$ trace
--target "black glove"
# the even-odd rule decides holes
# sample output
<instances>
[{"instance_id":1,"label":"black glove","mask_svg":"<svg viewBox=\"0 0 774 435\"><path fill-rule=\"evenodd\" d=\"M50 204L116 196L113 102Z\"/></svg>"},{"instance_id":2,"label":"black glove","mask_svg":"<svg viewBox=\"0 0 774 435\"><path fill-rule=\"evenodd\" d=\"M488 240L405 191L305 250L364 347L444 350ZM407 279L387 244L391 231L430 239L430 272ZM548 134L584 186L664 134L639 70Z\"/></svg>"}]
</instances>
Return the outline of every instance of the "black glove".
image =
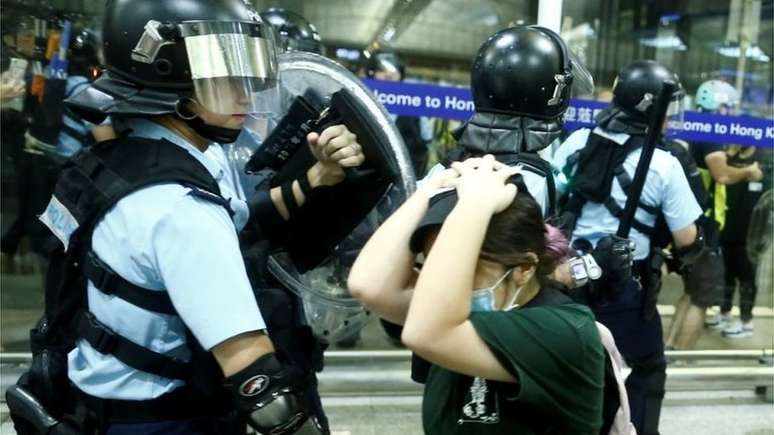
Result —
<instances>
[{"instance_id":1,"label":"black glove","mask_svg":"<svg viewBox=\"0 0 774 435\"><path fill-rule=\"evenodd\" d=\"M303 399L303 383L306 378L302 372L291 365L281 363L274 353L263 356L246 368L225 380L225 386L234 396L236 409L244 418L246 423L261 434L282 435L295 433L306 424L310 417Z\"/></svg>"},{"instance_id":2,"label":"black glove","mask_svg":"<svg viewBox=\"0 0 774 435\"><path fill-rule=\"evenodd\" d=\"M634 246L631 240L619 237L615 235L608 235L600 239L591 253L595 260L602 270L602 278L610 288L615 288L631 279L632 273L633 258Z\"/></svg>"}]
</instances>

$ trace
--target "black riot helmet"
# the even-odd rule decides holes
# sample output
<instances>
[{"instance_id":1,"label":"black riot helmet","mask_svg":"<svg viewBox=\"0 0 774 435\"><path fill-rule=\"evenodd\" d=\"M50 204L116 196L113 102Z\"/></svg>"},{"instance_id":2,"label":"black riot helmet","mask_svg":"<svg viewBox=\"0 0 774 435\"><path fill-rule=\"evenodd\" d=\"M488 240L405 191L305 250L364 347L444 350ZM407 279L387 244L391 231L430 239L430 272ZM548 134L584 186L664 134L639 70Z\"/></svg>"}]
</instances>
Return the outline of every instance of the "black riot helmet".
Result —
<instances>
[{"instance_id":1,"label":"black riot helmet","mask_svg":"<svg viewBox=\"0 0 774 435\"><path fill-rule=\"evenodd\" d=\"M279 37L280 43L285 50L296 51L304 51L319 54L323 54L323 49L320 36L315 26L299 14L292 12L282 8L270 8L260 13L261 18L272 26L277 32Z\"/></svg>"},{"instance_id":2,"label":"black riot helmet","mask_svg":"<svg viewBox=\"0 0 774 435\"><path fill-rule=\"evenodd\" d=\"M224 114L239 114L261 112L266 93L275 93L277 82L277 63L273 31L244 0L107 0L103 23L103 43L106 72L87 90L68 100L70 107L91 120L110 115L135 116L151 116L176 113L187 119L189 114L181 114L179 103L192 99L209 111Z\"/></svg>"},{"instance_id":3,"label":"black riot helmet","mask_svg":"<svg viewBox=\"0 0 774 435\"><path fill-rule=\"evenodd\" d=\"M101 66L100 51L100 44L98 36L91 30L85 29L74 34L71 38L68 57L68 73L71 75L80 75L92 78L96 76L97 70Z\"/></svg>"},{"instance_id":4,"label":"black riot helmet","mask_svg":"<svg viewBox=\"0 0 774 435\"><path fill-rule=\"evenodd\" d=\"M405 65L396 53L388 51L378 51L371 54L366 63L366 76L369 78L375 78L376 72L396 72L402 81L405 77Z\"/></svg>"},{"instance_id":5,"label":"black riot helmet","mask_svg":"<svg viewBox=\"0 0 774 435\"><path fill-rule=\"evenodd\" d=\"M551 30L536 26L517 26L500 31L491 36L480 48L474 60L471 76L471 88L477 112L500 113L546 120L560 117L569 105L573 85L580 80L590 80L590 76L577 61L572 60L570 53L561 37Z\"/></svg>"},{"instance_id":6,"label":"black riot helmet","mask_svg":"<svg viewBox=\"0 0 774 435\"><path fill-rule=\"evenodd\" d=\"M678 85L678 89L672 96L673 101L680 100L684 95L678 76L670 70L657 62L649 60L640 60L632 63L621 70L616 79L613 88L613 104L634 120L642 122L647 122L650 116L655 98L659 94L665 80L672 81Z\"/></svg>"}]
</instances>

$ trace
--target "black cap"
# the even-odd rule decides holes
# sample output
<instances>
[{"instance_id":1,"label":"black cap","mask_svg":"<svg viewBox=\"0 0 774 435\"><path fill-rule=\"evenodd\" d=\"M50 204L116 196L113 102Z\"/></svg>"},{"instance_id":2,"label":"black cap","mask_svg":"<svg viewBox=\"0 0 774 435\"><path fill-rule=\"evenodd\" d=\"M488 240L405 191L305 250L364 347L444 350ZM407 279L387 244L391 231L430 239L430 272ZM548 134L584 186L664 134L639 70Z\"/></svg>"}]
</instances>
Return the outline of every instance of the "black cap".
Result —
<instances>
[{"instance_id":1,"label":"black cap","mask_svg":"<svg viewBox=\"0 0 774 435\"><path fill-rule=\"evenodd\" d=\"M435 228L440 227L456 205L458 200L458 196L456 190L452 189L434 195L430 200L429 209L414 231L410 239L410 248L412 252L418 253L423 251L425 241L429 232Z\"/></svg>"},{"instance_id":2,"label":"black cap","mask_svg":"<svg viewBox=\"0 0 774 435\"><path fill-rule=\"evenodd\" d=\"M69 73L73 75L88 75L90 68L99 67L101 63L99 57L99 38L94 32L85 29L71 36L69 58Z\"/></svg>"},{"instance_id":3,"label":"black cap","mask_svg":"<svg viewBox=\"0 0 774 435\"><path fill-rule=\"evenodd\" d=\"M456 189L448 189L440 192L431 197L427 212L414 231L410 239L409 246L412 252L416 253L423 252L425 241L429 232L435 228L440 227L457 204L458 198ZM517 172L509 178L508 182L516 185L518 189L519 195L524 194L534 198L527 187L521 174Z\"/></svg>"}]
</instances>

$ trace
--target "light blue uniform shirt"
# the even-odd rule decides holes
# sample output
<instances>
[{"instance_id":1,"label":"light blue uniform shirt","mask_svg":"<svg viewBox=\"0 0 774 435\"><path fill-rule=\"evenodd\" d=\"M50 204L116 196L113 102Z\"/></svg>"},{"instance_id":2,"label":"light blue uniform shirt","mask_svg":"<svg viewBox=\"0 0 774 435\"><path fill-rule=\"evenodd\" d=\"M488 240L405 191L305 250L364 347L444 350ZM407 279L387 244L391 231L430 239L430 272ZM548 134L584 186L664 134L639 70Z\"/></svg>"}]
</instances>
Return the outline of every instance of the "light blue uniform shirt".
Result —
<instances>
[{"instance_id":1,"label":"light blue uniform shirt","mask_svg":"<svg viewBox=\"0 0 774 435\"><path fill-rule=\"evenodd\" d=\"M698 219L702 212L687 181L682 167L676 158L664 150L656 149L654 153L643 189L640 202L647 205L660 208L671 232L682 230ZM588 202L584 205L573 235L573 240L580 238L588 239L594 246L605 235L616 233L620 220L613 216L603 204ZM589 128L573 132L555 152L552 164L559 169L563 169L569 156L586 146L590 132ZM648 256L650 249L650 241L647 236L632 228L629 238L635 242L634 260L642 260ZM642 150L636 150L628 155L624 161L623 166L628 175L633 178ZM626 134L608 132L598 127L593 132L602 135L622 146L630 136ZM626 197L618 181L614 178L611 195L621 208L625 207ZM636 219L646 225L653 226L658 217L638 208L635 214Z\"/></svg>"},{"instance_id":2,"label":"light blue uniform shirt","mask_svg":"<svg viewBox=\"0 0 774 435\"><path fill-rule=\"evenodd\" d=\"M56 147L56 153L60 156L66 158L71 156L76 152L81 149L84 145L79 138L74 137L64 129L58 135ZM84 90L88 87L89 81L85 76L71 76L67 78L65 94L67 98ZM65 114L62 122L68 127L79 134L86 137L90 135L91 129L94 125L84 120L76 120Z\"/></svg>"},{"instance_id":3,"label":"light blue uniform shirt","mask_svg":"<svg viewBox=\"0 0 774 435\"><path fill-rule=\"evenodd\" d=\"M92 244L93 251L118 274L133 284L158 291L167 291L180 317L150 312L116 297L104 294L88 283L88 307L99 321L116 333L148 349L184 360L190 359L184 328L184 322L202 346L208 350L227 339L246 332L266 329L246 274L235 229L240 229L248 217L246 204L239 198L240 188L224 170L224 156L218 145L213 145L211 151L204 153L163 127L150 121L135 119L127 122L134 135L147 138L166 139L187 151L202 163L219 184L222 196L229 198L236 214L233 221L223 207L190 195L190 189L177 184L161 184L141 189L123 198L103 217L94 230ZM76 386L88 394L101 398L140 400L155 398L180 386L182 382L139 371L127 366L112 356L98 353L82 338L69 356L69 376Z\"/></svg>"}]
</instances>

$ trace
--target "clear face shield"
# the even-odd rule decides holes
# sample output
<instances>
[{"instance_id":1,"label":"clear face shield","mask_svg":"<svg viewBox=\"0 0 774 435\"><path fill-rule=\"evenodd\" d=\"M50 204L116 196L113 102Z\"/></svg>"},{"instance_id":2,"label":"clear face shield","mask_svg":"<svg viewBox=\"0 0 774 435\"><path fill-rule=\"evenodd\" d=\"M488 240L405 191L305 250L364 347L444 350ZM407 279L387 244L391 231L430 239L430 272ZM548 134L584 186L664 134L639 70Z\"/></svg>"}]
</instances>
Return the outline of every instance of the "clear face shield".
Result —
<instances>
[{"instance_id":1,"label":"clear face shield","mask_svg":"<svg viewBox=\"0 0 774 435\"><path fill-rule=\"evenodd\" d=\"M589 71L580 57L570 50L569 54L571 65L571 70L573 76L571 98L586 99L593 98L595 89L594 79Z\"/></svg>"},{"instance_id":2,"label":"clear face shield","mask_svg":"<svg viewBox=\"0 0 774 435\"><path fill-rule=\"evenodd\" d=\"M669 135L677 133L683 129L684 115L688 102L684 90L680 87L672 97L672 100L668 106L665 120L664 133Z\"/></svg>"},{"instance_id":3,"label":"clear face shield","mask_svg":"<svg viewBox=\"0 0 774 435\"><path fill-rule=\"evenodd\" d=\"M278 90L278 65L274 34L269 24L255 22L189 22L178 25L179 29L187 50L196 99L205 109L222 114L242 114L267 113L275 110Z\"/></svg>"},{"instance_id":4,"label":"clear face shield","mask_svg":"<svg viewBox=\"0 0 774 435\"><path fill-rule=\"evenodd\" d=\"M255 173L246 171L247 164L285 115L293 101L294 96L279 84L269 92L265 92L254 96L253 107L260 107L261 111L247 114L241 133L235 142L222 145L232 168L248 197L254 191L257 185L273 176L273 172L268 169Z\"/></svg>"}]
</instances>

